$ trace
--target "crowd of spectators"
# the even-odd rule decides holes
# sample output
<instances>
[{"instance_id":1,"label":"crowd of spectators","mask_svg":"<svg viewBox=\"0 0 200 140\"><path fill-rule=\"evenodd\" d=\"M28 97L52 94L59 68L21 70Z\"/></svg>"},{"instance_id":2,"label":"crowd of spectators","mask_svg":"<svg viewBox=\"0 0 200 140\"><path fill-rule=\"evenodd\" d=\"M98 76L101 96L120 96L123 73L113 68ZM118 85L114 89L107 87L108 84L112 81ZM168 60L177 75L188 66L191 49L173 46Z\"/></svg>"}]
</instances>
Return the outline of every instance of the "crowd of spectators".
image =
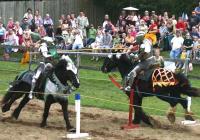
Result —
<instances>
[{"instance_id":1,"label":"crowd of spectators","mask_svg":"<svg viewBox=\"0 0 200 140\"><path fill-rule=\"evenodd\" d=\"M39 10L36 10L34 15L32 9L28 8L26 13L25 13L21 22L12 20L14 19L10 17L6 26L0 18L0 44L7 46L24 46L27 48L34 47L38 40L43 37L48 36L57 40L58 44L57 44L60 49L70 50L74 50L86 48L90 48L95 52L104 52L111 48L127 48L122 51L129 52L134 51L138 49L138 45L141 41L144 35L147 33L155 34L157 38L157 43L153 46L164 51L170 51L170 58L175 59L180 58L184 59L188 58L193 59L200 60L200 3L191 13L191 17L184 14L178 18L174 15L169 15L168 11L158 15L155 11L145 11L144 14L140 15L133 11L122 11L120 14L116 24L114 24L108 14L106 14L103 21L97 28L92 24L90 24L88 19L84 12L80 12L76 17L74 13L61 15L59 19L59 23L56 27L52 18L48 13L43 18L40 14ZM18 50L10 48L12 49L6 49L6 53ZM98 58L92 58L92 60L98 60Z\"/></svg>"}]
</instances>

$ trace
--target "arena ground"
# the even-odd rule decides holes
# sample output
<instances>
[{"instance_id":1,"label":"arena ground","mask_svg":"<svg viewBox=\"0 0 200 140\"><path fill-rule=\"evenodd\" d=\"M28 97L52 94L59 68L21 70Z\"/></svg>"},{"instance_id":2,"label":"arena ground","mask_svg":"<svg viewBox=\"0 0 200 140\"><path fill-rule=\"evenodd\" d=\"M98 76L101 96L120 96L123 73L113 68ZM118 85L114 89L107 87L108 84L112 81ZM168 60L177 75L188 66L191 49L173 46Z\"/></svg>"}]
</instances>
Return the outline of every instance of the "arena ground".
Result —
<instances>
[{"instance_id":1,"label":"arena ground","mask_svg":"<svg viewBox=\"0 0 200 140\"><path fill-rule=\"evenodd\" d=\"M100 140L181 140L179 139L188 140L199 140L200 134L200 126L184 126L179 123L184 118L178 118L176 124L172 125L167 121L165 117L154 116L156 119L161 121L162 125L158 128L151 128L147 126L143 125L137 129L127 131L119 129L121 128L119 127L127 122L128 113L126 112L113 111L96 108L86 107L82 107L81 130L83 132L88 132L91 136L87 139ZM48 126L45 128L40 128L39 126L41 119L43 111L43 102L36 100L32 100L24 109L21 114L17 121L10 118L11 113L18 103L14 104L10 112L6 113L0 112L0 120L1 118L0 127L0 140L60 140L64 140L67 138L63 138L67 133L65 129L62 112L59 105L55 104L52 106L48 120ZM75 118L74 106L69 106L70 114L70 119L73 125L75 125L74 117Z\"/></svg>"}]
</instances>

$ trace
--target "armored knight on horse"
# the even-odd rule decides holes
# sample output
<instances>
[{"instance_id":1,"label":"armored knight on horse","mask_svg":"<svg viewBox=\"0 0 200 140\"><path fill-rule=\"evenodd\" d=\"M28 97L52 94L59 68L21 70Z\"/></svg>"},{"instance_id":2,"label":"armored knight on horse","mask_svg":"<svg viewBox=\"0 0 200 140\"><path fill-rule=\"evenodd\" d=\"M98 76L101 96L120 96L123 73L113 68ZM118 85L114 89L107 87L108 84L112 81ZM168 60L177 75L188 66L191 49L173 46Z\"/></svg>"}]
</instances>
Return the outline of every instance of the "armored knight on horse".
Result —
<instances>
[{"instance_id":1,"label":"armored knight on horse","mask_svg":"<svg viewBox=\"0 0 200 140\"><path fill-rule=\"evenodd\" d=\"M36 70L35 69L35 73L32 80L31 90L30 91L29 98L32 99L33 97L33 91L36 85L36 83L42 72L45 76L43 77L47 77L50 73L52 69L54 64L58 58L59 58L55 47L53 43L54 42L52 38L48 37L43 37L45 38L42 38L39 45L39 49L38 49L41 54L43 58L43 62L40 62L40 63Z\"/></svg>"}]
</instances>

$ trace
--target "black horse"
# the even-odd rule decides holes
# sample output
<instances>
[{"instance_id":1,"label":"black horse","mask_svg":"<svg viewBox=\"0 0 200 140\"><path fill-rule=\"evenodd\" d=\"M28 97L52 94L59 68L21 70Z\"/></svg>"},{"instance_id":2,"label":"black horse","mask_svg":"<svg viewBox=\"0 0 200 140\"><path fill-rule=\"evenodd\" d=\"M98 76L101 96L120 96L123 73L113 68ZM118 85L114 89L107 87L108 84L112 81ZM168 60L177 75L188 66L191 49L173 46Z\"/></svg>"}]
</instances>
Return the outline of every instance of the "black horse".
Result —
<instances>
[{"instance_id":1,"label":"black horse","mask_svg":"<svg viewBox=\"0 0 200 140\"><path fill-rule=\"evenodd\" d=\"M66 127L68 131L74 131L74 128L71 126L68 115L68 100L66 96L60 96L59 93L64 93L68 94L70 91L72 87L79 88L80 82L79 84L79 80L77 77L77 70L73 63L69 57L63 55L61 59L59 61L54 67L48 76L48 78L43 74L42 73L36 83L36 86L34 90L35 95L37 98L45 101L43 116L42 122L40 123L41 127L44 127L48 124L46 123L50 108L53 103L58 103L61 105L64 117L64 119L66 123ZM24 96L17 108L16 108L12 114L12 118L18 119L20 113L22 109L29 101L29 92L31 88L31 83L27 81L31 81L34 71L28 71L24 73L17 76L9 90L7 92L2 101L2 112L4 112L9 111L12 104L18 99L24 95ZM72 86L71 86L66 82L70 81ZM43 93L45 94L40 94Z\"/></svg>"},{"instance_id":2,"label":"black horse","mask_svg":"<svg viewBox=\"0 0 200 140\"><path fill-rule=\"evenodd\" d=\"M182 93L186 95L196 97L200 97L200 90L191 86L188 79L182 74L177 74L173 73L174 76L177 81L178 84L172 86L168 86L164 87L157 86L153 89L153 83L151 78L150 78L146 81L147 80L142 80L137 77L132 87L135 91L134 100L134 109L135 111L133 123L138 125L141 121L141 120L147 124L153 126L152 119L153 118L147 115L146 115L142 108L137 106L142 106L142 99L145 97L157 95L158 98L165 101L169 103L171 107L170 111L168 114L168 118L171 123L175 122L175 108L178 103L182 105L186 112L185 117L185 119L189 120L193 120L192 115L192 113L188 112L187 109L188 104L186 99L181 97ZM110 57L105 58L104 63L101 69L103 73L108 73L112 71L117 67L123 80L134 67L135 66L127 56L128 55L124 54L119 57L120 56L113 55ZM130 92L126 92L127 96L129 96ZM153 93L153 95L151 94L146 94L149 93Z\"/></svg>"}]
</instances>

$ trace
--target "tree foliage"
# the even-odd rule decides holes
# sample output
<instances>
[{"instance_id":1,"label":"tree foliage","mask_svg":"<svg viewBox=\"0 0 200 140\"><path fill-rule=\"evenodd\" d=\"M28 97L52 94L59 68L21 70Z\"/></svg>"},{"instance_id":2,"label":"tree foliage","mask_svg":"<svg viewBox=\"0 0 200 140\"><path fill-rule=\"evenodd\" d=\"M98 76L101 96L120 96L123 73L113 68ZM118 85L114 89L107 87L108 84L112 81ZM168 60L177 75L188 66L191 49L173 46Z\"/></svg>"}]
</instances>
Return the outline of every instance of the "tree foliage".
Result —
<instances>
[{"instance_id":1,"label":"tree foliage","mask_svg":"<svg viewBox=\"0 0 200 140\"><path fill-rule=\"evenodd\" d=\"M146 10L150 11L154 10L155 11L159 14L164 14L162 13L166 11L170 14L174 14L178 16L179 16L184 12L189 14L189 16L191 12L198 4L199 0L93 0L95 5L103 7L106 13L107 13L113 17L117 17L122 9L123 8L131 5L132 6L136 7L141 10L138 10L139 14L144 14L142 13Z\"/></svg>"}]
</instances>

